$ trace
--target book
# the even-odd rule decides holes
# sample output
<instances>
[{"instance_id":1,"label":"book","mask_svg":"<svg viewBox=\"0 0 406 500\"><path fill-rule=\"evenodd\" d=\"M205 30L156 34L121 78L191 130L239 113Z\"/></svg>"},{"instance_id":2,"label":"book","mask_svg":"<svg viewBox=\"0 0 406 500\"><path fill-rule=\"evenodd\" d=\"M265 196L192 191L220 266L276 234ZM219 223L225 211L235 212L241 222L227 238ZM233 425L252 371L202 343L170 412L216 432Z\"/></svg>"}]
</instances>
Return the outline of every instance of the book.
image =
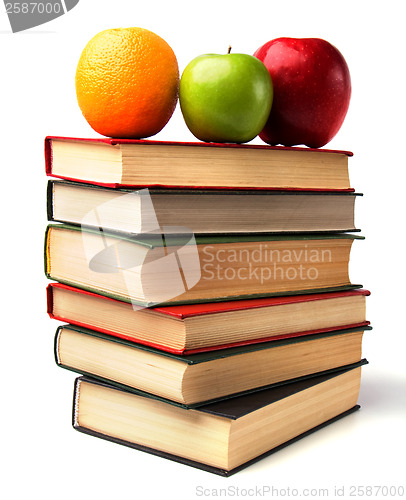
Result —
<instances>
[{"instance_id":1,"label":"book","mask_svg":"<svg viewBox=\"0 0 406 500\"><path fill-rule=\"evenodd\" d=\"M354 214L355 200L359 193L326 191L303 191L249 190L147 189L111 188L88 184L63 181L48 181L48 220L94 227L102 226L107 230L135 233L145 233L160 227L175 226L183 226L196 233L300 232L355 231Z\"/></svg>"},{"instance_id":2,"label":"book","mask_svg":"<svg viewBox=\"0 0 406 500\"><path fill-rule=\"evenodd\" d=\"M260 145L222 144L199 142L170 142L160 141L102 138L92 139L49 136L45 140L45 162L47 175L66 179L115 186L229 188L282 189L326 189L351 190L348 168L348 157L353 156L351 152L334 150Z\"/></svg>"},{"instance_id":3,"label":"book","mask_svg":"<svg viewBox=\"0 0 406 500\"><path fill-rule=\"evenodd\" d=\"M361 287L351 284L348 271L351 246L355 238L364 238L353 234L238 235L202 236L192 234L150 233L134 236L123 233L114 233L70 225L48 225L45 241L45 272L49 279L144 306L150 306L162 303L182 303L194 301L213 301L271 295L306 293L317 291L332 291L342 288Z\"/></svg>"},{"instance_id":4,"label":"book","mask_svg":"<svg viewBox=\"0 0 406 500\"><path fill-rule=\"evenodd\" d=\"M366 290L356 290L253 299L147 308L135 308L129 303L58 283L50 283L47 288L47 310L50 317L68 323L84 327L177 354L188 354L261 342L293 336L307 335L344 328L360 327L369 324L366 320L366 297L371 293Z\"/></svg>"},{"instance_id":5,"label":"book","mask_svg":"<svg viewBox=\"0 0 406 500\"><path fill-rule=\"evenodd\" d=\"M86 378L78 378L75 383L72 423L75 430L127 446L223 476L230 476L278 450L358 409L357 403L360 385L362 363L334 372L269 389L187 410L159 401Z\"/></svg>"},{"instance_id":6,"label":"book","mask_svg":"<svg viewBox=\"0 0 406 500\"><path fill-rule=\"evenodd\" d=\"M369 326L298 337L283 339L202 353L180 356L73 325L60 325L55 336L55 360L58 365L76 372L105 380L113 384L123 385L187 407L195 406L205 402L223 398L332 369L361 361L363 333Z\"/></svg>"}]
</instances>

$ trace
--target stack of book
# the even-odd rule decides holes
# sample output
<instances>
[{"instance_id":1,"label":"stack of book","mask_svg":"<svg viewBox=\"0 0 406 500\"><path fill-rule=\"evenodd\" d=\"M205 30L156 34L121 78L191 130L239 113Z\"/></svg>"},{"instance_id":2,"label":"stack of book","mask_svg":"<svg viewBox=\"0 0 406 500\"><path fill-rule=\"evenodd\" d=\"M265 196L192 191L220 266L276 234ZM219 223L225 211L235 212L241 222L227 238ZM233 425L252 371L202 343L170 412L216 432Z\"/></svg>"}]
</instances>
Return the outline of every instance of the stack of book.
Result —
<instances>
[{"instance_id":1,"label":"stack of book","mask_svg":"<svg viewBox=\"0 0 406 500\"><path fill-rule=\"evenodd\" d=\"M48 176L48 227L46 233L46 275L52 281L47 288L49 316L65 323L56 328L55 349L56 364L83 375L75 381L73 423L77 430L223 475L231 474L287 444L359 408L357 404L361 376L363 332L371 328L365 316L366 289L349 281L350 247L358 237L354 221L355 192L350 186L348 166L349 152L267 146L49 137L45 141L46 172Z\"/></svg>"}]
</instances>

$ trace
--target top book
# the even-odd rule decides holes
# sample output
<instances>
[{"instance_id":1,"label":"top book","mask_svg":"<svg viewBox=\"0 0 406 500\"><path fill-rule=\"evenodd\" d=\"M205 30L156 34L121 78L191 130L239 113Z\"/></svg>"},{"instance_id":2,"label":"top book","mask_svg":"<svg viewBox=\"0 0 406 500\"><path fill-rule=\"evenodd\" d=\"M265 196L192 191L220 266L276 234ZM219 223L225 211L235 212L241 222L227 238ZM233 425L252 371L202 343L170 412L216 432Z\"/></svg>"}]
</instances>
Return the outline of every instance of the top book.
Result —
<instances>
[{"instance_id":1,"label":"top book","mask_svg":"<svg viewBox=\"0 0 406 500\"><path fill-rule=\"evenodd\" d=\"M350 186L348 167L348 159L353 153L346 151L246 144L222 144L199 142L168 142L160 141L104 138L86 139L50 136L45 138L45 158L47 175L60 178L115 187L123 186L152 187L227 188L355 191Z\"/></svg>"}]
</instances>

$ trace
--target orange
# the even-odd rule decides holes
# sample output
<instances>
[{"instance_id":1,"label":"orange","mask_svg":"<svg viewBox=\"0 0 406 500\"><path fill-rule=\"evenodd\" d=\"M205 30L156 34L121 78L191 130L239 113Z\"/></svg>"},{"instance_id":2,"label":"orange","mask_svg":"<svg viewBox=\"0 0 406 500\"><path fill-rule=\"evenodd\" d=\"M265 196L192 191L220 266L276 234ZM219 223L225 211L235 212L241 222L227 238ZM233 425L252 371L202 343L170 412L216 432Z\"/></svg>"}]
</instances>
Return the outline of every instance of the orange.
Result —
<instances>
[{"instance_id":1,"label":"orange","mask_svg":"<svg viewBox=\"0 0 406 500\"><path fill-rule=\"evenodd\" d=\"M91 127L100 134L111 137L134 138L145 138L156 134L163 128L172 116L178 99L179 79L179 71L176 56L167 42L153 32L142 28L133 27L106 30L99 33L90 40L82 52L77 66L75 82L77 99L81 111Z\"/></svg>"}]
</instances>

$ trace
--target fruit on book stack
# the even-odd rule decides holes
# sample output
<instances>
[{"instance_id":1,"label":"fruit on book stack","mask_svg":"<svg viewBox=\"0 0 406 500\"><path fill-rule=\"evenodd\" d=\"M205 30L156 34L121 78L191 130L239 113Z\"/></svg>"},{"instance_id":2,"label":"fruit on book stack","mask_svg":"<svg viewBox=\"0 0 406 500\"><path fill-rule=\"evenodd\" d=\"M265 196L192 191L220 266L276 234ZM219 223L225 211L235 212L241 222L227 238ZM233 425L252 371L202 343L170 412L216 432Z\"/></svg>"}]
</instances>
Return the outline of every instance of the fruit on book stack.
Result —
<instances>
[{"instance_id":1,"label":"fruit on book stack","mask_svg":"<svg viewBox=\"0 0 406 500\"><path fill-rule=\"evenodd\" d=\"M120 127L121 138L84 139L52 136L45 139L48 221L45 257L46 275L51 281L47 288L48 314L59 322L55 339L55 358L58 365L81 375L74 383L73 426L79 431L212 472L227 476L314 431L360 408L357 403L361 378L363 333L370 329L365 310L367 290L349 280L350 247L361 238L354 224L355 201L359 195L350 185L348 164L352 152L298 147L227 143L173 142L133 139ZM223 64L223 58L210 57L193 63L181 91L186 124L194 131L193 68L201 64ZM91 95L84 93L79 101L87 120L97 103L87 106ZM142 43L151 43L150 34L133 32L120 43L128 44L134 36L141 36ZM86 85L86 64L82 63L77 88ZM81 57L93 57L100 41L99 37ZM113 37L116 45L124 32L115 30L100 37ZM268 73L259 68L259 73L271 90ZM207 122L204 126L204 140L210 140ZM116 115L110 124L124 124ZM235 71L245 58L237 57ZM216 128L216 139L222 134L222 126ZM167 106L172 107L173 101L167 96Z\"/></svg>"},{"instance_id":2,"label":"fruit on book stack","mask_svg":"<svg viewBox=\"0 0 406 500\"><path fill-rule=\"evenodd\" d=\"M48 175L56 177L49 180L46 255L47 276L53 281L48 287L48 311L51 317L66 323L57 327L55 355L58 365L85 375L76 381L74 425L78 430L227 475L272 451L356 408L362 363L362 336L369 327L365 317L366 290L350 282L348 271L351 245L360 238L354 228L354 203L356 196L349 185L310 190L311 182L321 182L325 156L334 164L337 177L348 178L348 152L247 145L220 146L195 143L160 143L152 141L96 141L49 137L46 141ZM180 167L175 160L182 149L191 169L207 154L225 178L230 164L241 174L236 184L244 182L260 155L264 170L269 169L271 178L279 163L299 156L306 189L298 182L293 188L273 189L239 185L213 189L216 179L196 168L193 181L201 188L179 187ZM141 175L144 157L153 178L163 156L173 163L159 189L137 181L138 189L109 181L109 175L95 179L85 162L105 163L107 155L121 156L126 148L120 169L127 170L137 163L131 175ZM81 165L83 178L73 181L80 155L85 159ZM246 164L252 153L252 165ZM129 174L115 173L128 179Z\"/></svg>"}]
</instances>

